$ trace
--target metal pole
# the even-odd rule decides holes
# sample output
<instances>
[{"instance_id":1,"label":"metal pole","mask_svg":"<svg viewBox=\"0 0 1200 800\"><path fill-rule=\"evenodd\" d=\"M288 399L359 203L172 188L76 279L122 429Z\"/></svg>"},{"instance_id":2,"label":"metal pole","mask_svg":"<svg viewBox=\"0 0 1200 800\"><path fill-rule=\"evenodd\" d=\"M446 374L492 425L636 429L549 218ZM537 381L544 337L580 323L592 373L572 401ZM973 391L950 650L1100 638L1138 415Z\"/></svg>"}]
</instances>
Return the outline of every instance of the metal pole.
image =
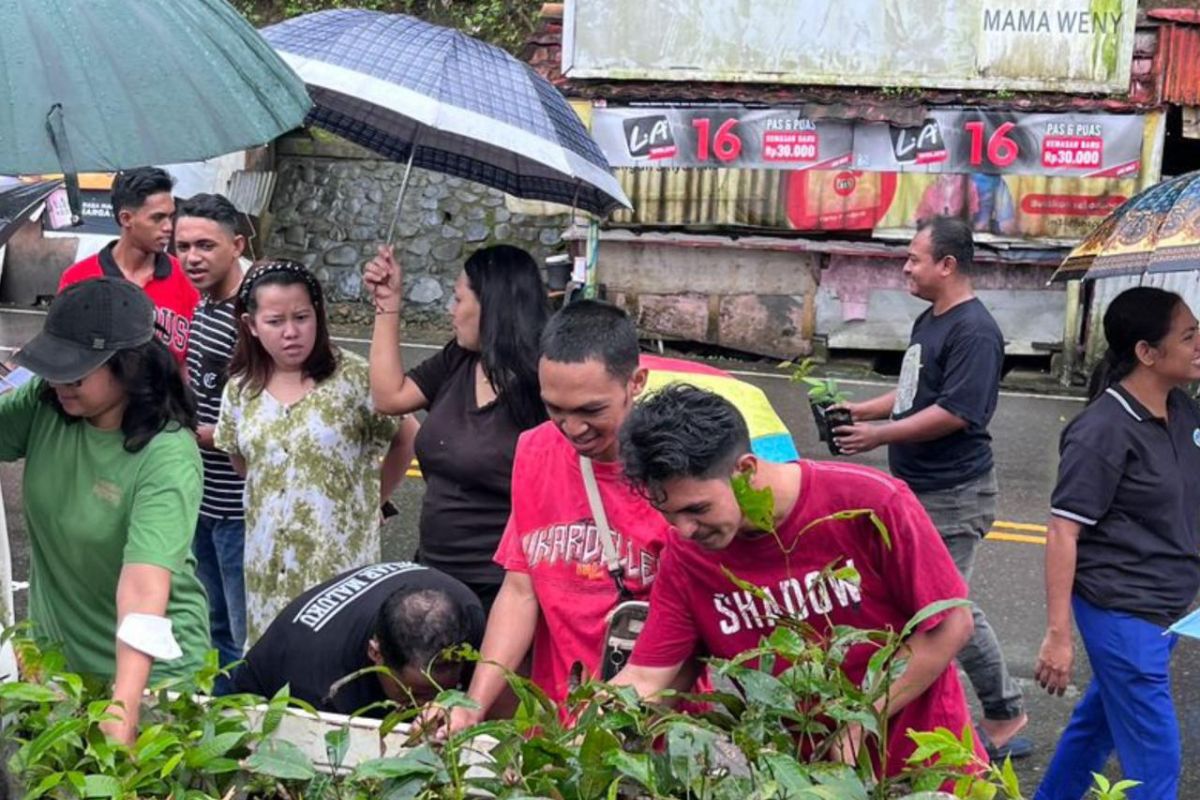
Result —
<instances>
[{"instance_id":1,"label":"metal pole","mask_svg":"<svg viewBox=\"0 0 1200 800\"><path fill-rule=\"evenodd\" d=\"M0 501L0 629L13 625L15 620L9 541L4 508ZM0 683L18 680L15 656L10 641L0 642ZM0 772L0 781L4 780L1 770Z\"/></svg>"},{"instance_id":2,"label":"metal pole","mask_svg":"<svg viewBox=\"0 0 1200 800\"><path fill-rule=\"evenodd\" d=\"M411 174L415 154L419 145L420 134L418 130L411 145L400 189L397 198L394 211L386 239L387 246L391 248L393 244L393 239L402 204Z\"/></svg>"}]
</instances>

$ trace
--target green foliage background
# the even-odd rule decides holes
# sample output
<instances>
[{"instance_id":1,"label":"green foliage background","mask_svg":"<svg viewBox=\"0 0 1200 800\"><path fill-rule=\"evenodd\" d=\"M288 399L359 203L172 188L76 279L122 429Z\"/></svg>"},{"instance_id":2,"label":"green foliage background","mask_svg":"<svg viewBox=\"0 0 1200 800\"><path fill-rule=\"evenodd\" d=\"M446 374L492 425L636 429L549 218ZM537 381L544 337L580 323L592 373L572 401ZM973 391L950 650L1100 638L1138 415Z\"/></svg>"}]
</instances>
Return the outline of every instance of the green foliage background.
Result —
<instances>
[{"instance_id":1,"label":"green foliage background","mask_svg":"<svg viewBox=\"0 0 1200 800\"><path fill-rule=\"evenodd\" d=\"M517 55L537 25L542 0L231 0L234 7L256 26L260 27L312 12L335 8L356 8L409 14L434 23L458 29L501 47Z\"/></svg>"}]
</instances>

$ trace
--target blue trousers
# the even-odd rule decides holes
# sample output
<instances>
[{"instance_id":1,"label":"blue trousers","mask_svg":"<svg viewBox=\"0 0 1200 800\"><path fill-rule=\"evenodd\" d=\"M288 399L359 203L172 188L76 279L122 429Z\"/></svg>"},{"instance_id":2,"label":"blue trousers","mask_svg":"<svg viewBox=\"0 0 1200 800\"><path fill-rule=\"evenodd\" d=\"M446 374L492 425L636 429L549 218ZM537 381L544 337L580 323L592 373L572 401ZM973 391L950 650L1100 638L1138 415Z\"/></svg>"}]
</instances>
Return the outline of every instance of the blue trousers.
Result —
<instances>
[{"instance_id":1,"label":"blue trousers","mask_svg":"<svg viewBox=\"0 0 1200 800\"><path fill-rule=\"evenodd\" d=\"M1124 778L1141 782L1129 792L1130 800L1176 800L1181 766L1180 733L1172 698L1169 675L1169 659L1178 637L1163 634L1165 629L1134 616L1098 607L1076 596L1071 600L1075 618L1093 670L1093 679L1080 703L1076 706L1034 800L1080 800L1092 784L1091 772L1102 773L1113 748L1117 751Z\"/></svg>"},{"instance_id":2,"label":"blue trousers","mask_svg":"<svg viewBox=\"0 0 1200 800\"><path fill-rule=\"evenodd\" d=\"M209 603L211 640L218 652L222 666L242 659L246 636L246 606L244 580L244 554L245 522L240 519L220 519L200 515L192 547L197 560L197 574L208 596Z\"/></svg>"}]
</instances>

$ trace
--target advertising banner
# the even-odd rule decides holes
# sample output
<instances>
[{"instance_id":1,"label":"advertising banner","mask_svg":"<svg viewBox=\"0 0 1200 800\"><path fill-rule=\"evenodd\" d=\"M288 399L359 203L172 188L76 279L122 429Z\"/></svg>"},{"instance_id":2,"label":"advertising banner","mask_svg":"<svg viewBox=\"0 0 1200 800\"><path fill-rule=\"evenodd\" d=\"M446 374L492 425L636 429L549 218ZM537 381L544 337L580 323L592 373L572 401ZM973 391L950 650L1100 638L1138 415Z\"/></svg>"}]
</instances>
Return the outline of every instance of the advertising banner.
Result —
<instances>
[{"instance_id":1,"label":"advertising banner","mask_svg":"<svg viewBox=\"0 0 1200 800\"><path fill-rule=\"evenodd\" d=\"M1022 175L885 173L844 170L795 173L788 175L784 200L789 228L805 231L912 229L920 221L941 213L966 219L978 233L1002 239L1078 239L1085 235L1104 217L1137 191L1137 180L1126 179L1072 178Z\"/></svg>"},{"instance_id":2,"label":"advertising banner","mask_svg":"<svg viewBox=\"0 0 1200 800\"><path fill-rule=\"evenodd\" d=\"M595 108L592 114L592 133L613 167L716 167L780 170L832 169L842 167L875 172L975 173L1100 178L1136 177L1140 168L1144 118L1137 115L1077 113L1020 113L980 109L934 109L920 127L902 128L883 123L810 119L802 108L753 109L734 107L643 107Z\"/></svg>"},{"instance_id":3,"label":"advertising banner","mask_svg":"<svg viewBox=\"0 0 1200 800\"><path fill-rule=\"evenodd\" d=\"M1136 0L835 0L673 0L667 3L638 0L567 0L563 34L563 72L572 79L704 81L1091 93L1122 93L1129 89L1137 10Z\"/></svg>"}]
</instances>

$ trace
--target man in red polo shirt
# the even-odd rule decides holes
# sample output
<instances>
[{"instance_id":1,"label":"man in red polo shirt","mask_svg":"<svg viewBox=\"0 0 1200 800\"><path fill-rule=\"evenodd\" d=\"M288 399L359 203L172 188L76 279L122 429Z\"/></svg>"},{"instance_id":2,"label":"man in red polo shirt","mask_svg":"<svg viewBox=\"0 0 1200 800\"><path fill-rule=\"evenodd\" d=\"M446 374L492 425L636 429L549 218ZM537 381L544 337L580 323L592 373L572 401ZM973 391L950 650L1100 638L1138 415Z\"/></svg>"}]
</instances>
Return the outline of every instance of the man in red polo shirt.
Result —
<instances>
[{"instance_id":1,"label":"man in red polo shirt","mask_svg":"<svg viewBox=\"0 0 1200 800\"><path fill-rule=\"evenodd\" d=\"M58 291L74 283L101 276L122 277L141 286L156 306L156 333L181 363L185 363L191 320L200 296L175 258L165 253L172 236L175 207L172 191L172 179L164 170L153 167L143 167L118 173L114 180L111 197L113 213L121 229L120 239L106 246L98 253L71 266L61 276Z\"/></svg>"},{"instance_id":2,"label":"man in red polo shirt","mask_svg":"<svg viewBox=\"0 0 1200 800\"><path fill-rule=\"evenodd\" d=\"M900 631L918 611L936 601L967 598L967 588L930 518L905 484L873 469L830 462L769 463L753 456L745 423L737 409L718 395L692 386L669 386L632 409L620 432L619 451L625 476L643 491L677 529L661 556L647 620L627 666L613 682L633 686L645 697L669 688L679 670L696 653L727 659L757 647L783 613L804 621L822 635L838 624L863 629ZM952 660L973 631L970 608L957 606L925 620L907 640L907 666L891 686L885 702L890 721L884 770L891 776L901 771L916 747L905 731L930 731L943 726L959 735L970 723L970 713ZM743 514L733 492L731 476L748 475L752 488L772 490L775 535L755 527ZM846 677L855 682L862 681L875 645L852 647L842 664ZM834 521L829 515L852 509L870 509L889 530L887 542L867 516ZM853 727L837 749L844 758L861 745L862 731ZM853 567L861 577L857 583L835 577L830 564ZM762 595L738 588L724 570L762 589ZM776 675L791 666L778 658L774 668Z\"/></svg>"}]
</instances>

